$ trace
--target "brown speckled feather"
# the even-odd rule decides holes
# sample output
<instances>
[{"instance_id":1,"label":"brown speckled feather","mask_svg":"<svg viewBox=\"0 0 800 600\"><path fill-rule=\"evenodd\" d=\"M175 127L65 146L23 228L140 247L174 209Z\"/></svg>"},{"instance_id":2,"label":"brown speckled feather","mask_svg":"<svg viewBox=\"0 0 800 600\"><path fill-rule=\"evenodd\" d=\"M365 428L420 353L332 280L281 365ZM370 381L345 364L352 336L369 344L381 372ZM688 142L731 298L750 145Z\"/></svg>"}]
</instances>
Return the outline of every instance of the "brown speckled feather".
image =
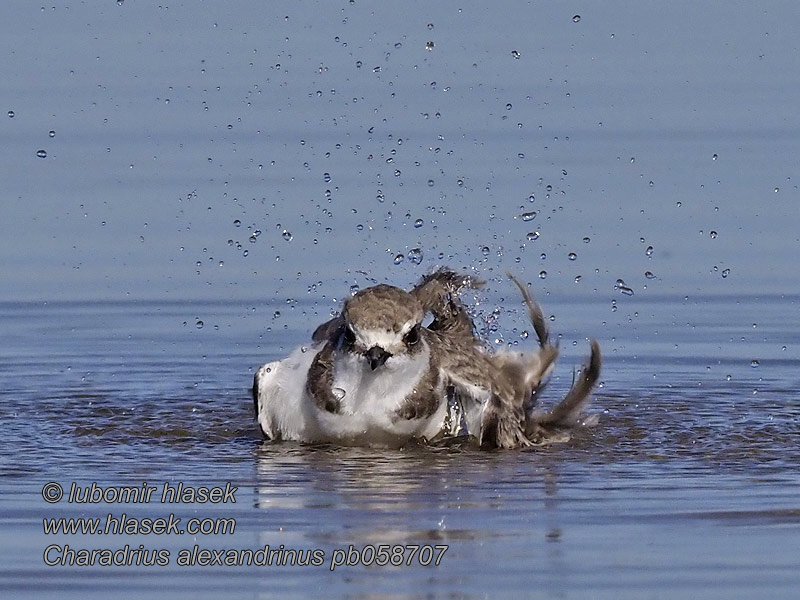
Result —
<instances>
[{"instance_id":1,"label":"brown speckled feather","mask_svg":"<svg viewBox=\"0 0 800 600\"><path fill-rule=\"evenodd\" d=\"M339 400L333 393L334 372L333 367L333 355L334 341L328 341L323 348L315 357L309 369L306 380L306 388L309 395L320 409L333 413L339 412L340 404Z\"/></svg>"}]
</instances>

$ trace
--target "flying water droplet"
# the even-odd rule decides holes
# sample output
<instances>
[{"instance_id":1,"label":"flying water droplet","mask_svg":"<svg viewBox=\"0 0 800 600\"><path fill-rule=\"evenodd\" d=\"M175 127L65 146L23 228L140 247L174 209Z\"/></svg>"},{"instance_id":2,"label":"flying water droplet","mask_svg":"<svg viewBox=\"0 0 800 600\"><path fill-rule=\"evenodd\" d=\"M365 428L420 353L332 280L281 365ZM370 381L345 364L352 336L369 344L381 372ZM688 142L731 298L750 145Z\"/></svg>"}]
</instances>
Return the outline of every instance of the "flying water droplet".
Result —
<instances>
[{"instance_id":1,"label":"flying water droplet","mask_svg":"<svg viewBox=\"0 0 800 600\"><path fill-rule=\"evenodd\" d=\"M534 220L537 215L537 211L530 211L532 212L527 212L522 214L521 217L524 222L529 222L533 220Z\"/></svg>"},{"instance_id":2,"label":"flying water droplet","mask_svg":"<svg viewBox=\"0 0 800 600\"><path fill-rule=\"evenodd\" d=\"M615 289L619 290L622 294L630 296L634 295L633 289L626 285L622 278L616 280L614 287Z\"/></svg>"},{"instance_id":3,"label":"flying water droplet","mask_svg":"<svg viewBox=\"0 0 800 600\"><path fill-rule=\"evenodd\" d=\"M41 149L36 152L36 156L43 159L47 157L47 153L46 150L42 149Z\"/></svg>"},{"instance_id":4,"label":"flying water droplet","mask_svg":"<svg viewBox=\"0 0 800 600\"><path fill-rule=\"evenodd\" d=\"M542 279L546 279L547 275L547 274L546 270L543 270L539 272L539 278Z\"/></svg>"},{"instance_id":5,"label":"flying water droplet","mask_svg":"<svg viewBox=\"0 0 800 600\"><path fill-rule=\"evenodd\" d=\"M423 256L423 251L419 248L414 248L409 251L407 256L409 261L414 264L418 265L422 262Z\"/></svg>"},{"instance_id":6,"label":"flying water droplet","mask_svg":"<svg viewBox=\"0 0 800 600\"><path fill-rule=\"evenodd\" d=\"M759 361L757 360L752 360L751 362L751 366L752 368L756 368L759 367Z\"/></svg>"},{"instance_id":7,"label":"flying water droplet","mask_svg":"<svg viewBox=\"0 0 800 600\"><path fill-rule=\"evenodd\" d=\"M358 284L354 284L350 286L350 292L351 296L354 295L360 291L360 288Z\"/></svg>"},{"instance_id":8,"label":"flying water droplet","mask_svg":"<svg viewBox=\"0 0 800 600\"><path fill-rule=\"evenodd\" d=\"M645 277L648 279L656 279L656 276L650 271L646 271L645 273Z\"/></svg>"},{"instance_id":9,"label":"flying water droplet","mask_svg":"<svg viewBox=\"0 0 800 600\"><path fill-rule=\"evenodd\" d=\"M529 241L533 241L537 240L540 236L540 232L536 231L532 232L527 233L527 238Z\"/></svg>"},{"instance_id":10,"label":"flying water droplet","mask_svg":"<svg viewBox=\"0 0 800 600\"><path fill-rule=\"evenodd\" d=\"M405 258L405 257L401 252L394 257L393 262L395 265L399 265L404 262Z\"/></svg>"},{"instance_id":11,"label":"flying water droplet","mask_svg":"<svg viewBox=\"0 0 800 600\"><path fill-rule=\"evenodd\" d=\"M433 41L428 41L425 46L425 49L429 51L432 51L435 45Z\"/></svg>"},{"instance_id":12,"label":"flying water droplet","mask_svg":"<svg viewBox=\"0 0 800 600\"><path fill-rule=\"evenodd\" d=\"M729 276L730 272L730 268L725 268L721 273L722 278L726 278Z\"/></svg>"},{"instance_id":13,"label":"flying water droplet","mask_svg":"<svg viewBox=\"0 0 800 600\"><path fill-rule=\"evenodd\" d=\"M709 235L711 239L715 239L718 235L719 234L715 231L711 231L710 230Z\"/></svg>"},{"instance_id":14,"label":"flying water droplet","mask_svg":"<svg viewBox=\"0 0 800 600\"><path fill-rule=\"evenodd\" d=\"M415 220L414 225L415 228L420 228L422 227L424 223L423 219L419 218Z\"/></svg>"},{"instance_id":15,"label":"flying water droplet","mask_svg":"<svg viewBox=\"0 0 800 600\"><path fill-rule=\"evenodd\" d=\"M652 257L654 250L653 246L648 246L645 253L647 257Z\"/></svg>"},{"instance_id":16,"label":"flying water droplet","mask_svg":"<svg viewBox=\"0 0 800 600\"><path fill-rule=\"evenodd\" d=\"M283 239L287 241L291 241L293 238L292 234L287 230L283 229L282 235Z\"/></svg>"},{"instance_id":17,"label":"flying water droplet","mask_svg":"<svg viewBox=\"0 0 800 600\"><path fill-rule=\"evenodd\" d=\"M195 325L197 329L202 329L204 325L204 323L202 320L198 319L197 318Z\"/></svg>"},{"instance_id":18,"label":"flying water droplet","mask_svg":"<svg viewBox=\"0 0 800 600\"><path fill-rule=\"evenodd\" d=\"M576 14L576 15L573 16L572 21L576 23L580 22L581 18L581 16Z\"/></svg>"},{"instance_id":19,"label":"flying water droplet","mask_svg":"<svg viewBox=\"0 0 800 600\"><path fill-rule=\"evenodd\" d=\"M573 252L570 252L568 255L569 260L571 261L575 261L577 258L577 254Z\"/></svg>"}]
</instances>

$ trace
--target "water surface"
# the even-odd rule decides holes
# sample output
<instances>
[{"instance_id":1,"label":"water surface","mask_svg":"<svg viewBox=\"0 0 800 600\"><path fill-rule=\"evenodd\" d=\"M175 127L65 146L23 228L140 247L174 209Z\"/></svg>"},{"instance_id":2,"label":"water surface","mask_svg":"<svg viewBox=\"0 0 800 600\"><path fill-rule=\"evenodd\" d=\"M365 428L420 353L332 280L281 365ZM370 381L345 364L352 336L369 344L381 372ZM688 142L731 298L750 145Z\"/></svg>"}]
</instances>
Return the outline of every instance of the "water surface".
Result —
<instances>
[{"instance_id":1,"label":"water surface","mask_svg":"<svg viewBox=\"0 0 800 600\"><path fill-rule=\"evenodd\" d=\"M785 325L798 308L797 297L663 299L616 308L549 298L546 309L563 316L562 357L549 397L564 393L586 346L570 329L596 332L605 352L603 383L593 404L601 423L567 443L521 452L481 452L473 448L374 450L263 443L253 423L248 387L254 366L280 356L309 335L308 319L316 309L302 302L273 321L275 306L251 303L88 302L84 303L4 303L0 307L3 344L0 377L2 421L2 585L17 597L37 597L49 592L63 597L138 596L172 590L209 598L230 593L245 597L325 594L340 598L451 597L687 597L790 597L798 585L800 514L797 392L800 361L781 348L797 343L798 333ZM322 549L329 558L335 550L380 545L448 545L439 565L394 567L322 566L177 566L175 556L193 545L218 549ZM41 487L51 481L64 485L134 486L151 485L237 486L236 504L96 504L44 503ZM110 512L139 517L235 518L234 535L44 535L42 519L53 517L105 517ZM42 552L49 544L66 544L73 548L122 548L125 544L170 550L168 566L77 567L45 565ZM757 334L729 343L746 314L759 313ZM521 316L515 308L503 312L502 324L511 327ZM627 328L615 324L629 308L637 314ZM597 324L604 321L618 333L608 337ZM500 298L488 293L488 305Z\"/></svg>"}]
</instances>

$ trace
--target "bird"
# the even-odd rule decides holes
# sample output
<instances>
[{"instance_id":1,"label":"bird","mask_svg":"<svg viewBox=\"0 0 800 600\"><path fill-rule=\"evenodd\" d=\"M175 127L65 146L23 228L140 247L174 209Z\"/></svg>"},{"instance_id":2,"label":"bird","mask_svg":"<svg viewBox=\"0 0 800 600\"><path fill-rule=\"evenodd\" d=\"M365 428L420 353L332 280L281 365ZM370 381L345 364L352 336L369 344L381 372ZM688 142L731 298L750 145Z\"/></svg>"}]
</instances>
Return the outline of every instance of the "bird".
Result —
<instances>
[{"instance_id":1,"label":"bird","mask_svg":"<svg viewBox=\"0 0 800 600\"><path fill-rule=\"evenodd\" d=\"M299 347L283 360L270 362L256 369L252 390L255 415L265 439L357 446L401 447L412 441L435 445L467 440L476 442L481 449L519 449L568 438L571 429L594 420L585 414L592 390L599 378L602 360L598 341L590 340L590 356L565 398L549 410L541 408L538 401L546 386L558 355L558 347L550 343L549 331L541 307L515 275L507 275L520 291L539 343L538 350L524 352L492 351L477 334L474 323L459 294L465 289L477 289L486 285L481 279L443 267L426 274L410 291L383 283L359 291L343 303L341 313L317 327L309 344Z\"/></svg>"}]
</instances>

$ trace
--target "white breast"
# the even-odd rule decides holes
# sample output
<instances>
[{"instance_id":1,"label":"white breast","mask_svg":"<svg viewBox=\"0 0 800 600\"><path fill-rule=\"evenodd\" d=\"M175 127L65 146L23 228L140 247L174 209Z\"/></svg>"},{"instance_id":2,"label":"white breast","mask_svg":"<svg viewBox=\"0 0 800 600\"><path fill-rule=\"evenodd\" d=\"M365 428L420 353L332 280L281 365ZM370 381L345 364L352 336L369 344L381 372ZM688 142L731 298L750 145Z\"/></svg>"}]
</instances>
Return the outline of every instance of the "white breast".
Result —
<instances>
[{"instance_id":1,"label":"white breast","mask_svg":"<svg viewBox=\"0 0 800 600\"><path fill-rule=\"evenodd\" d=\"M447 410L443 390L437 390L442 399L439 409L432 417L422 420L394 419L395 412L429 369L429 349L426 344L422 351L411 358L403 355L390 357L385 364L373 371L363 357L337 350L334 359L334 395L340 399L340 412L331 413L317 407L306 391L306 378L310 364L323 345L317 345L303 352L299 349L282 361L270 363L260 368L256 377L258 392L258 422L268 437L309 442L335 442L341 444L392 446L402 445L412 437L433 437L441 428Z\"/></svg>"}]
</instances>

